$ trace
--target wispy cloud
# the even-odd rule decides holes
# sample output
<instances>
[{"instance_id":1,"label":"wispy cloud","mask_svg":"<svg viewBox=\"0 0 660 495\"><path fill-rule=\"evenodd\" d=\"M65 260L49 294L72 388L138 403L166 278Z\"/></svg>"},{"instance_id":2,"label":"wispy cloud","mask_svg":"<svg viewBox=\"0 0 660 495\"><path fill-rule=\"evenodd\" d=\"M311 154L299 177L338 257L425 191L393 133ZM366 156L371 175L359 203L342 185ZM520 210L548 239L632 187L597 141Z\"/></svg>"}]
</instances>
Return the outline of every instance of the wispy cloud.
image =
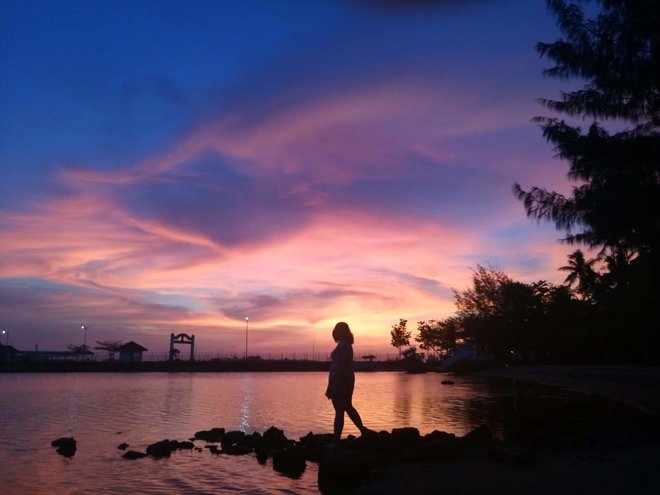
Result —
<instances>
[{"instance_id":1,"label":"wispy cloud","mask_svg":"<svg viewBox=\"0 0 660 495\"><path fill-rule=\"evenodd\" d=\"M381 351L388 348L390 326L400 318L445 317L453 311L451 288L466 287L473 264L493 260L509 273L529 278L550 278L567 248L554 245L554 233L529 222L509 189L514 180L562 180L530 119L537 111L534 89L505 70L484 81L477 76L497 65L493 60L466 60L441 43L452 38L415 16L400 29L388 13L369 24L362 9L359 18L345 26L346 40L330 29L332 36L252 74L238 88L219 97L190 96L189 87L170 76L131 75L120 84L122 101L140 103L147 93L197 118L134 161L111 164L104 155L74 164L64 161L36 194L0 212L0 289L4 322L25 330L25 345L48 338L55 345L70 343L72 326L84 320L106 339L113 335L142 340L163 352L170 331L193 331L200 335L200 349L224 352L240 343L243 318L250 315L256 349L294 349L303 342L329 340L327 331L337 319L350 320L363 343ZM455 2L439 2L466 17L471 12Z\"/></svg>"}]
</instances>

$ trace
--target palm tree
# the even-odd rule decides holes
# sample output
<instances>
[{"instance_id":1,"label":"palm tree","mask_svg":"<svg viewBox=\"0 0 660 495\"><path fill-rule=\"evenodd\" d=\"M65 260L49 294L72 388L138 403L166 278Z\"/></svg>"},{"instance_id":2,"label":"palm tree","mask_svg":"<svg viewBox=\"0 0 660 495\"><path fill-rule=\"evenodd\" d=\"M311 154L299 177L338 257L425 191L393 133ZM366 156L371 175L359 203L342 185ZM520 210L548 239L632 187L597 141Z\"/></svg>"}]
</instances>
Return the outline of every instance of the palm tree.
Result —
<instances>
[{"instance_id":1,"label":"palm tree","mask_svg":"<svg viewBox=\"0 0 660 495\"><path fill-rule=\"evenodd\" d=\"M576 291L584 299L591 299L597 280L599 276L593 267L597 261L597 259L586 260L581 250L577 249L574 253L568 255L568 264L559 268L560 270L569 272L564 282L570 287L576 284Z\"/></svg>"},{"instance_id":2,"label":"palm tree","mask_svg":"<svg viewBox=\"0 0 660 495\"><path fill-rule=\"evenodd\" d=\"M603 277L608 284L609 287L613 288L629 282L631 261L632 263L635 258L635 253L628 250L622 247L612 248L609 253L603 257L607 267L607 271Z\"/></svg>"}]
</instances>

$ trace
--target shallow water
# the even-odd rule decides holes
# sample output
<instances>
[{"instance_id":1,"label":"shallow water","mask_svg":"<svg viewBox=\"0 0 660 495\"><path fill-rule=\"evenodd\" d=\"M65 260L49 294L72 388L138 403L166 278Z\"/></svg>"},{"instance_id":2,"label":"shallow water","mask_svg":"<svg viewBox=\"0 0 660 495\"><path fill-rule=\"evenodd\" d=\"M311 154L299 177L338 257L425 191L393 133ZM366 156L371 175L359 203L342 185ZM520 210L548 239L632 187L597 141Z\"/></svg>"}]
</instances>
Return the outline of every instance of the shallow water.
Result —
<instances>
[{"instance_id":1,"label":"shallow water","mask_svg":"<svg viewBox=\"0 0 660 495\"><path fill-rule=\"evenodd\" d=\"M326 373L304 372L298 373L83 373L61 374L0 374L0 468L3 494L108 494L131 493L150 494L173 493L187 494L248 493L317 493L317 466L310 462L300 479L291 479L274 472L270 463L259 465L253 455L238 457L212 455L208 452L177 451L168 459L124 460L116 446L125 441L131 450L144 451L148 444L164 439L186 440L199 430L221 427L225 429L262 432L274 424L295 440L309 432L330 433L334 411L324 395L327 377ZM462 435L482 424L487 424L499 435L513 434L514 428L526 422L563 421L590 418L603 412L600 404L575 408L574 399L554 389L503 381L494 382L470 376L454 377L455 385L441 385L442 375L433 373L416 375L382 372L357 374L354 402L368 427L377 430L414 425L423 435L436 429ZM70 459L57 455L49 442L61 436L73 436L77 441L77 453ZM347 418L345 435L359 433ZM205 442L196 441L196 446L204 447Z\"/></svg>"}]
</instances>

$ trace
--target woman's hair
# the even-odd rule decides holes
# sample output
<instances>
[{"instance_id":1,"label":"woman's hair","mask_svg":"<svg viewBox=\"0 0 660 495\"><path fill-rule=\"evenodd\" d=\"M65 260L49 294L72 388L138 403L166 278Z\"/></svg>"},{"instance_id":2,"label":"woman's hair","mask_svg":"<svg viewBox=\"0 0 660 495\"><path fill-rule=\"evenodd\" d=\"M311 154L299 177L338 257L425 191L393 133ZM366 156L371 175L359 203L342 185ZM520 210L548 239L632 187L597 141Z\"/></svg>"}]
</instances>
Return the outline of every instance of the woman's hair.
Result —
<instances>
[{"instance_id":1,"label":"woman's hair","mask_svg":"<svg viewBox=\"0 0 660 495\"><path fill-rule=\"evenodd\" d=\"M335 325L332 334L333 339L337 342L341 340L345 340L352 344L354 343L354 338L349 327L347 323L343 322L340 322Z\"/></svg>"}]
</instances>

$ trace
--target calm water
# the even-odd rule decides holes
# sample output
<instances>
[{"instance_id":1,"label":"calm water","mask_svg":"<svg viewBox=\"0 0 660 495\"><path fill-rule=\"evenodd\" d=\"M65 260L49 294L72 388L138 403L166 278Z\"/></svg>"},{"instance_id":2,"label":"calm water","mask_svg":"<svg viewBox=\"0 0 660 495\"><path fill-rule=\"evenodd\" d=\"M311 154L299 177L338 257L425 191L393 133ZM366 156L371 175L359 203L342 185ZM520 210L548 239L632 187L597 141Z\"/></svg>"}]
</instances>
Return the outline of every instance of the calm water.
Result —
<instances>
[{"instance_id":1,"label":"calm water","mask_svg":"<svg viewBox=\"0 0 660 495\"><path fill-rule=\"evenodd\" d=\"M164 439L186 440L199 430L222 426L228 430L263 431L273 425L283 429L288 437L297 439L311 431L322 434L331 431L333 413L331 405L324 397L327 375L323 373L162 373L0 374L0 492L4 494L50 493L57 494L152 494L175 493L189 494L248 493L317 493L317 466L311 462L300 479L291 479L274 472L271 464L260 466L252 455L239 457L215 456L207 452L178 451L168 459L124 460L116 446L126 441L132 450L144 451L148 444ZM367 426L376 430L407 426L417 427L423 435L436 429L462 435L481 424L489 424L498 434L505 434L510 426L532 415L538 421L544 421L544 416L565 417L571 400L552 389L517 385L512 382L490 382L473 377L456 377L454 386L441 385L442 374L358 373L354 401ZM58 455L49 443L60 436L74 436L79 444L75 457L68 459ZM358 433L347 418L345 434Z\"/></svg>"}]
</instances>

